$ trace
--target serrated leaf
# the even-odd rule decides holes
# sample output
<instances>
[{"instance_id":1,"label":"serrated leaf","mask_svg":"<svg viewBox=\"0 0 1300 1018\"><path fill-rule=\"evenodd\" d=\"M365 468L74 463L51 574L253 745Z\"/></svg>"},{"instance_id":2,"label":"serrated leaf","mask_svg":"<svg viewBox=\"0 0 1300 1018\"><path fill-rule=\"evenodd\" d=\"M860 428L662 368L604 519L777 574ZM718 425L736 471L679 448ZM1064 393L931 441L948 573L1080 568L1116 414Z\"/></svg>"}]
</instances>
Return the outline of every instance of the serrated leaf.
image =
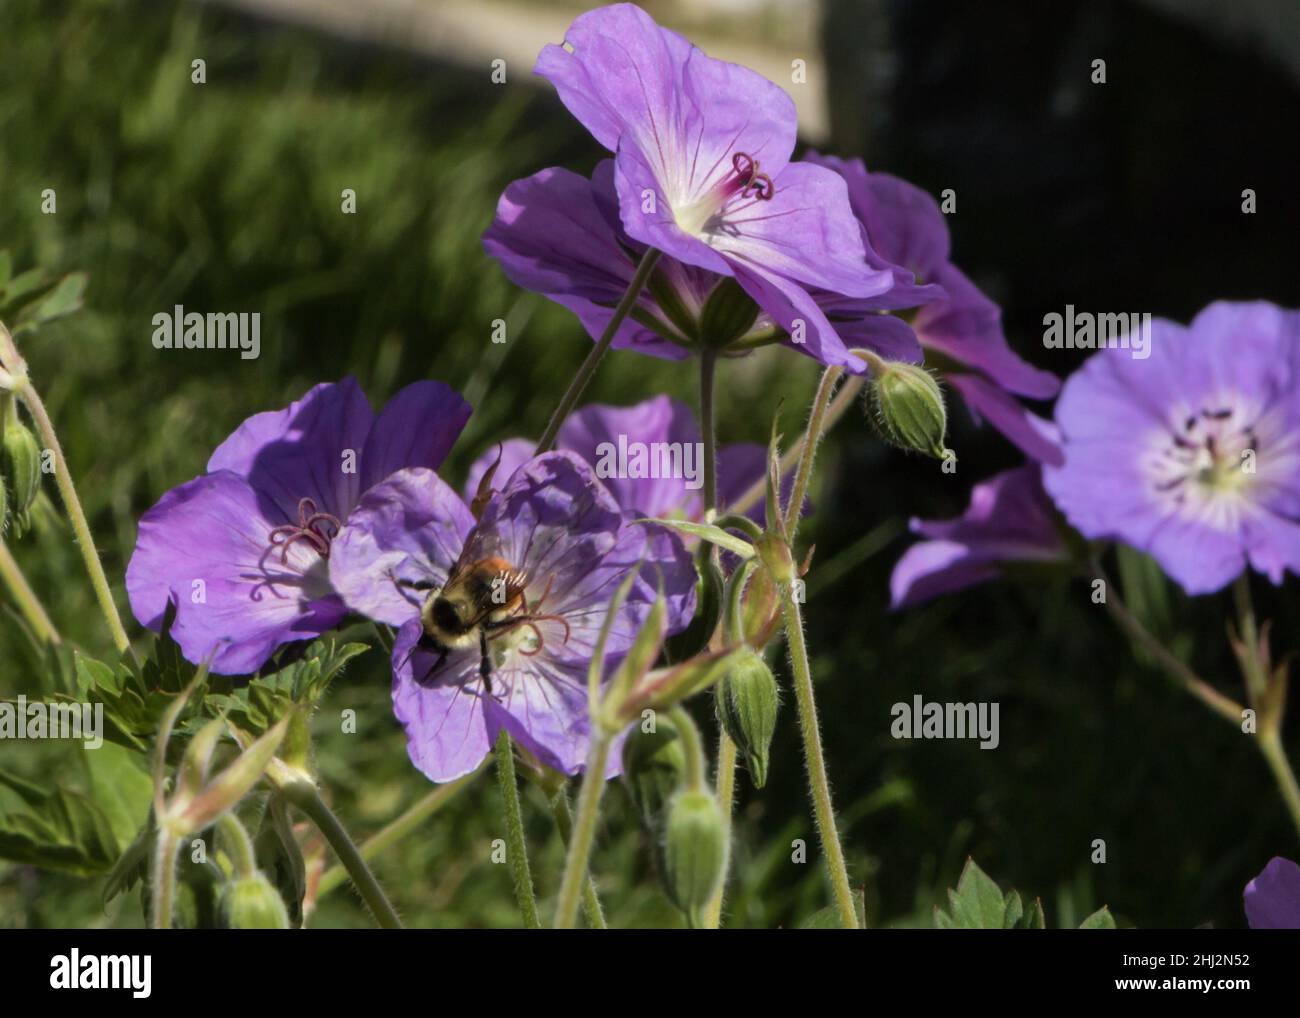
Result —
<instances>
[{"instance_id":1,"label":"serrated leaf","mask_svg":"<svg viewBox=\"0 0 1300 1018\"><path fill-rule=\"evenodd\" d=\"M1006 908L1005 899L998 885L980 869L973 859L968 858L956 890L949 893L953 917L961 928L972 929L1002 929Z\"/></svg>"},{"instance_id":2,"label":"serrated leaf","mask_svg":"<svg viewBox=\"0 0 1300 1018\"><path fill-rule=\"evenodd\" d=\"M82 794L62 788L47 790L8 772L0 771L0 783L14 791L23 801L23 806L0 815L0 858L80 876L91 876L108 870L119 855L118 845L109 820L95 802Z\"/></svg>"},{"instance_id":3,"label":"serrated leaf","mask_svg":"<svg viewBox=\"0 0 1300 1018\"><path fill-rule=\"evenodd\" d=\"M1103 906L1083 920L1077 929L1117 929L1115 921L1107 906Z\"/></svg>"}]
</instances>

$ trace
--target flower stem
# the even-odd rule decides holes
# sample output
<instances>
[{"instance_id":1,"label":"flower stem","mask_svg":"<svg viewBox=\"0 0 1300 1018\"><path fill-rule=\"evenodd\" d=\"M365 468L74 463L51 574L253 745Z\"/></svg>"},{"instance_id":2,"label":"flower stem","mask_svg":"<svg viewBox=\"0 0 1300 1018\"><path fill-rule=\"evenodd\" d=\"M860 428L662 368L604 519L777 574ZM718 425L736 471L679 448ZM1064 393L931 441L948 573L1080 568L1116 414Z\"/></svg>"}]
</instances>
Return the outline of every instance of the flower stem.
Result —
<instances>
[{"instance_id":1,"label":"flower stem","mask_svg":"<svg viewBox=\"0 0 1300 1018\"><path fill-rule=\"evenodd\" d=\"M1298 834L1300 834L1300 785L1288 760L1279 734L1277 730L1261 731L1257 737L1260 749L1271 771Z\"/></svg>"},{"instance_id":2,"label":"flower stem","mask_svg":"<svg viewBox=\"0 0 1300 1018\"><path fill-rule=\"evenodd\" d=\"M42 644L60 644L60 637L39 599L30 586L4 540L0 536L0 574L24 618L30 627L37 641Z\"/></svg>"},{"instance_id":3,"label":"flower stem","mask_svg":"<svg viewBox=\"0 0 1300 1018\"><path fill-rule=\"evenodd\" d=\"M1149 653L1162 670L1189 693L1217 714L1236 726L1242 723L1242 706L1218 691L1166 648L1125 605L1114 585L1106 578L1095 561L1092 567L1093 575L1105 580L1107 596L1104 603L1108 612L1123 631Z\"/></svg>"},{"instance_id":4,"label":"flower stem","mask_svg":"<svg viewBox=\"0 0 1300 1018\"><path fill-rule=\"evenodd\" d=\"M858 921L842 849L837 831L818 724L811 671L804 637L801 610L789 584L778 584L781 594L786 639L789 650L793 680L815 817L841 924L844 928L858 928Z\"/></svg>"},{"instance_id":5,"label":"flower stem","mask_svg":"<svg viewBox=\"0 0 1300 1018\"><path fill-rule=\"evenodd\" d=\"M589 871L583 884L582 899L583 910L589 927L595 929L603 929L607 927L597 890ZM566 788L562 788L551 797L551 806L553 815L562 840L567 845L571 842L573 827L573 818Z\"/></svg>"},{"instance_id":6,"label":"flower stem","mask_svg":"<svg viewBox=\"0 0 1300 1018\"><path fill-rule=\"evenodd\" d=\"M822 423L822 433L827 432L844 414L849 408L866 383L866 376L852 376L843 385L827 407ZM766 477L759 479L734 502L727 507L730 512L740 514L745 512L764 498L766 484ZM792 447L782 454L780 461L780 468L783 476L796 466L802 453L802 445Z\"/></svg>"},{"instance_id":7,"label":"flower stem","mask_svg":"<svg viewBox=\"0 0 1300 1018\"><path fill-rule=\"evenodd\" d=\"M393 907L356 846L338 819L323 800L314 785L304 781L285 786L285 797L311 820L331 847L350 876L355 887L377 922L382 928L401 929L402 925Z\"/></svg>"},{"instance_id":8,"label":"flower stem","mask_svg":"<svg viewBox=\"0 0 1300 1018\"><path fill-rule=\"evenodd\" d=\"M1243 670L1250 702L1254 705L1263 697L1268 683L1268 678L1261 666L1260 655L1259 633L1250 590L1248 572L1243 570L1233 585L1233 595L1238 618L1239 633L1246 652Z\"/></svg>"},{"instance_id":9,"label":"flower stem","mask_svg":"<svg viewBox=\"0 0 1300 1018\"><path fill-rule=\"evenodd\" d=\"M645 286L660 256L660 251L647 248L630 283L599 340L581 365L560 401L536 447L535 454L540 455L553 447L561 427L581 396L623 322L631 311Z\"/></svg>"},{"instance_id":10,"label":"flower stem","mask_svg":"<svg viewBox=\"0 0 1300 1018\"><path fill-rule=\"evenodd\" d=\"M701 428L704 448L703 481L703 497L706 512L717 508L716 435L714 416L714 392L716 353L709 347L700 353L700 406Z\"/></svg>"},{"instance_id":11,"label":"flower stem","mask_svg":"<svg viewBox=\"0 0 1300 1018\"><path fill-rule=\"evenodd\" d=\"M556 911L555 929L570 929L574 927L583 883L587 873L588 861L594 837L600 802L605 784L605 774L611 739L598 725L592 731L587 761L578 799L572 837L569 843Z\"/></svg>"},{"instance_id":12,"label":"flower stem","mask_svg":"<svg viewBox=\"0 0 1300 1018\"><path fill-rule=\"evenodd\" d=\"M437 786L362 844L359 849L362 858L368 862L415 829L459 794L480 772L481 768L452 782ZM317 899L335 889L347 879L347 871L339 864L324 872L317 889Z\"/></svg>"},{"instance_id":13,"label":"flower stem","mask_svg":"<svg viewBox=\"0 0 1300 1018\"><path fill-rule=\"evenodd\" d=\"M826 426L826 418L834 389L844 369L831 365L824 371L814 398L806 431L800 448L798 464L791 495L785 510L785 528L789 541L793 543L802 513L802 509L809 485L816 452Z\"/></svg>"},{"instance_id":14,"label":"flower stem","mask_svg":"<svg viewBox=\"0 0 1300 1018\"><path fill-rule=\"evenodd\" d=\"M513 757L513 745L508 732L503 727L498 734L494 749L498 779L503 801L507 833L507 849L516 899L526 928L537 929L541 927L528 857Z\"/></svg>"},{"instance_id":15,"label":"flower stem","mask_svg":"<svg viewBox=\"0 0 1300 1018\"><path fill-rule=\"evenodd\" d=\"M161 826L156 836L151 887L152 901L151 927L155 929L171 929L176 878L175 860L179 844L177 836Z\"/></svg>"},{"instance_id":16,"label":"flower stem","mask_svg":"<svg viewBox=\"0 0 1300 1018\"><path fill-rule=\"evenodd\" d=\"M730 848L738 755L737 746L725 731L720 731L715 786L716 797L724 824L724 841ZM726 879L726 870L718 887L703 913L702 928L715 930L720 926Z\"/></svg>"},{"instance_id":17,"label":"flower stem","mask_svg":"<svg viewBox=\"0 0 1300 1018\"><path fill-rule=\"evenodd\" d=\"M16 391L29 410L40 434L43 445L53 453L56 481L95 593L116 648L121 655L131 653L131 645L120 618L87 521L70 474L64 454L51 420L39 396L29 380L23 379Z\"/></svg>"}]
</instances>

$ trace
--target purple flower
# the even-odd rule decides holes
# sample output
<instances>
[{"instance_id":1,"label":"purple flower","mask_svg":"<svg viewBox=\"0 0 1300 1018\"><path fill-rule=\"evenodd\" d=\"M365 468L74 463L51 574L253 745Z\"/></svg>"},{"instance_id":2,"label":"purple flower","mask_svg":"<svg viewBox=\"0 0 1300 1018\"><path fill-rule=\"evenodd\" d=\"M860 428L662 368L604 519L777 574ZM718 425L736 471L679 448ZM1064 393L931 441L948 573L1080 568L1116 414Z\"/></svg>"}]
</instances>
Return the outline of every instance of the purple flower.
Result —
<instances>
[{"instance_id":1,"label":"purple flower","mask_svg":"<svg viewBox=\"0 0 1300 1018\"><path fill-rule=\"evenodd\" d=\"M1250 881L1244 891L1244 905L1250 927L1254 929L1300 929L1300 866L1289 860L1275 856L1258 876Z\"/></svg>"},{"instance_id":2,"label":"purple flower","mask_svg":"<svg viewBox=\"0 0 1300 1018\"><path fill-rule=\"evenodd\" d=\"M938 355L946 380L959 392L974 415L989 422L1032 459L1059 465L1062 455L1041 427L1041 420L1015 398L1046 399L1056 396L1061 382L1053 374L1034 368L1011 350L1002 330L1000 309L950 260L950 237L943 213L930 195L909 183L886 173L868 173L860 159L846 160L809 152L807 160L838 172L846 181L852 208L865 230L869 264L894 271L895 282L890 294L897 310L921 304L909 324L895 316L866 315L858 328L863 334L854 345L867 345L871 332L910 330L930 356Z\"/></svg>"},{"instance_id":3,"label":"purple flower","mask_svg":"<svg viewBox=\"0 0 1300 1018\"><path fill-rule=\"evenodd\" d=\"M751 70L711 58L677 34L661 28L635 5L619 4L584 13L571 24L563 46L544 47L535 70L554 84L563 103L616 158L598 169L591 185L562 170L549 170L511 186L484 241L514 280L573 308L591 333L602 329L601 312L619 299L631 278L633 260L648 246L667 255L657 281L687 313L696 311L723 278L733 278L765 314L760 331L792 333L791 345L825 363L863 371L814 297L815 290L866 299L891 287L892 273L870 267L842 179L821 167L790 161L796 134L796 108L787 93ZM680 336L673 309L659 307L668 326L660 330L629 322L617 342L663 356L682 356L672 345L695 345L696 336ZM655 304L647 299L641 317L655 317Z\"/></svg>"},{"instance_id":4,"label":"purple flower","mask_svg":"<svg viewBox=\"0 0 1300 1018\"><path fill-rule=\"evenodd\" d=\"M999 474L973 488L967 511L957 519L938 521L912 520L910 529L928 539L911 546L896 565L891 578L892 607L909 607L938 596L996 578L1006 563L1048 563L1066 560L1066 550L1052 506L1042 488L1039 465L1031 463Z\"/></svg>"},{"instance_id":5,"label":"purple flower","mask_svg":"<svg viewBox=\"0 0 1300 1018\"><path fill-rule=\"evenodd\" d=\"M255 414L214 450L204 475L170 490L143 516L125 581L134 616L148 628L159 629L170 599L177 605L171 634L189 660L199 662L215 651L211 671L228 675L255 671L284 643L315 638L338 623L347 611L330 586L326 569L332 541L363 494L394 471L409 466L438 467L465 424L471 409L456 393L440 382L418 382L399 391L376 418L355 379L350 377L337 384L321 384L284 410Z\"/></svg>"},{"instance_id":6,"label":"purple flower","mask_svg":"<svg viewBox=\"0 0 1300 1018\"><path fill-rule=\"evenodd\" d=\"M431 779L440 783L470 772L482 761L502 727L544 763L567 774L577 772L585 761L590 733L586 683L588 664L613 595L631 570L637 573L631 592L613 620L606 647L612 661L627 651L662 588L668 607L668 631L683 629L694 612L695 567L678 538L661 528L635 525L586 463L571 452L553 451L523 463L487 502L477 523L465 502L431 470L402 470L365 495L334 546L329 575L348 607L378 621L400 627L393 649L395 713L406 729L410 759ZM492 579L505 607L445 652L422 637L421 609L428 597L466 590L466 577Z\"/></svg>"},{"instance_id":7,"label":"purple flower","mask_svg":"<svg viewBox=\"0 0 1300 1018\"><path fill-rule=\"evenodd\" d=\"M664 395L627 407L592 404L573 413L559 430L555 447L573 452L590 464L620 506L641 517L703 519L703 450L700 431L690 408ZM755 442L723 446L718 449L718 488L720 508L724 510L764 476L766 451ZM502 444L495 479L507 478L533 455L534 443L514 438ZM496 447L478 458L470 469L465 487L466 497L473 498L486 471L498 460Z\"/></svg>"},{"instance_id":8,"label":"purple flower","mask_svg":"<svg viewBox=\"0 0 1300 1018\"><path fill-rule=\"evenodd\" d=\"M1249 565L1279 584L1286 570L1300 571L1300 314L1265 303L1217 303L1202 310L1188 328L1161 319L1152 322L1148 359L1134 359L1127 350L1107 349L1095 354L1067 381L1055 415L1064 439L1065 465L1045 470L1045 485L1060 509L1086 538L1119 540L1148 553L1190 594L1212 593L1228 584Z\"/></svg>"}]
</instances>

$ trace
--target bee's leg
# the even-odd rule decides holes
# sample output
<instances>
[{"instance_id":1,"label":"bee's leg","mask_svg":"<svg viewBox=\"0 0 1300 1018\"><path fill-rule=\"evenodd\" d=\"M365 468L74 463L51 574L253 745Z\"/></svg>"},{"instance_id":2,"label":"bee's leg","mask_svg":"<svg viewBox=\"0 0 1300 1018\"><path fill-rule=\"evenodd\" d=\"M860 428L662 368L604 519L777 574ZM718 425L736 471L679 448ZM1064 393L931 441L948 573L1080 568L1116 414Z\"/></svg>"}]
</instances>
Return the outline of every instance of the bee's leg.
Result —
<instances>
[{"instance_id":1,"label":"bee's leg","mask_svg":"<svg viewBox=\"0 0 1300 1018\"><path fill-rule=\"evenodd\" d=\"M480 647L481 655L479 672L488 695L496 699L492 686L492 665L488 642L487 628L480 627Z\"/></svg>"},{"instance_id":2,"label":"bee's leg","mask_svg":"<svg viewBox=\"0 0 1300 1018\"><path fill-rule=\"evenodd\" d=\"M420 608L424 600L407 597L404 591L409 590L425 593L436 588L437 584L429 580L410 581L399 578L390 569L387 574L394 586L410 604Z\"/></svg>"}]
</instances>

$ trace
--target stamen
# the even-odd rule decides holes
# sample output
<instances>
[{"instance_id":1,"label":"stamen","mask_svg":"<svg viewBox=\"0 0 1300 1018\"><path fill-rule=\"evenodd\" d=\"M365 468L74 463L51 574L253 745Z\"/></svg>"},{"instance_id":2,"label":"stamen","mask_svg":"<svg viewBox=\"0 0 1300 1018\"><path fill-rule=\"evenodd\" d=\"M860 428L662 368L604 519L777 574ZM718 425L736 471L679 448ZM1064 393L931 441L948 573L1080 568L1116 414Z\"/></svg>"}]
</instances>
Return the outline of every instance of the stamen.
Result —
<instances>
[{"instance_id":1,"label":"stamen","mask_svg":"<svg viewBox=\"0 0 1300 1018\"><path fill-rule=\"evenodd\" d=\"M304 496L298 504L298 523L278 526L268 533L269 547L281 549L281 563L286 563L290 548L298 541L303 541L322 558L328 558L331 540L342 530L342 525L338 518L330 513L319 511L313 499Z\"/></svg>"},{"instance_id":2,"label":"stamen","mask_svg":"<svg viewBox=\"0 0 1300 1018\"><path fill-rule=\"evenodd\" d=\"M751 188L755 189L754 197L758 200L769 201L774 197L775 191L774 183L768 174L760 172L760 163L748 154L740 151L733 153L733 169L742 182L740 193L742 197L747 196Z\"/></svg>"}]
</instances>

